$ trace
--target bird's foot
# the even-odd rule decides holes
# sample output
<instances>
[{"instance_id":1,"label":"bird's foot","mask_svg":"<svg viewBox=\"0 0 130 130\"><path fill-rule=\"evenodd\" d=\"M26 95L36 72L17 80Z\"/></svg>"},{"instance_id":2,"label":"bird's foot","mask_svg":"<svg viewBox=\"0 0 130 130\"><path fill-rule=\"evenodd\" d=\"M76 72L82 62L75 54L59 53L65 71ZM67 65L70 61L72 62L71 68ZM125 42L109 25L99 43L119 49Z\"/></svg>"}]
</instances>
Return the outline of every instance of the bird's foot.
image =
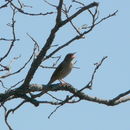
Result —
<instances>
[{"instance_id":1,"label":"bird's foot","mask_svg":"<svg viewBox=\"0 0 130 130\"><path fill-rule=\"evenodd\" d=\"M65 82L60 84L61 87L66 86L71 86L71 84Z\"/></svg>"}]
</instances>

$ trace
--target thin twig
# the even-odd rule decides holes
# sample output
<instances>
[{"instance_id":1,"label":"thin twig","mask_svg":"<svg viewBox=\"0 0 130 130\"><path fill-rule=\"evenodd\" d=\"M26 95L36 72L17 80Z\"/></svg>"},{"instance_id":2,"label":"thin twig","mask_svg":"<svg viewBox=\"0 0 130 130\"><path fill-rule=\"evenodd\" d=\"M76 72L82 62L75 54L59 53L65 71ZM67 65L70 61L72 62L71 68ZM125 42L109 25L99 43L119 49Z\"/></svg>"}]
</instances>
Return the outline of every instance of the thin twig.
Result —
<instances>
[{"instance_id":1,"label":"thin twig","mask_svg":"<svg viewBox=\"0 0 130 130\"><path fill-rule=\"evenodd\" d=\"M27 37L28 35L35 44L36 48L38 48L38 53L40 50L39 43L30 35L27 33Z\"/></svg>"},{"instance_id":2,"label":"thin twig","mask_svg":"<svg viewBox=\"0 0 130 130\"><path fill-rule=\"evenodd\" d=\"M16 21L15 20L15 16L16 12L15 9L12 9L13 12L12 17L12 21L11 25L13 38L11 39L13 39L10 46L8 50L3 57L0 58L0 62L8 56L12 49L16 40L15 31L15 25Z\"/></svg>"},{"instance_id":3,"label":"thin twig","mask_svg":"<svg viewBox=\"0 0 130 130\"><path fill-rule=\"evenodd\" d=\"M8 0L8 2L0 6L0 9L7 7L10 2Z\"/></svg>"},{"instance_id":4,"label":"thin twig","mask_svg":"<svg viewBox=\"0 0 130 130\"><path fill-rule=\"evenodd\" d=\"M0 37L0 41L13 41L14 39L1 38ZM16 41L19 41L21 39L16 39Z\"/></svg>"},{"instance_id":5,"label":"thin twig","mask_svg":"<svg viewBox=\"0 0 130 130\"><path fill-rule=\"evenodd\" d=\"M0 82L2 86L4 89L8 89L7 86L6 88L2 80L0 80Z\"/></svg>"},{"instance_id":6,"label":"thin twig","mask_svg":"<svg viewBox=\"0 0 130 130\"><path fill-rule=\"evenodd\" d=\"M50 96L54 99L58 101L64 101L60 99L59 99L48 93L45 93Z\"/></svg>"},{"instance_id":7,"label":"thin twig","mask_svg":"<svg viewBox=\"0 0 130 130\"><path fill-rule=\"evenodd\" d=\"M43 0L44 2L53 7L57 8L57 6L53 4L52 4L46 0Z\"/></svg>"},{"instance_id":8,"label":"thin twig","mask_svg":"<svg viewBox=\"0 0 130 130\"><path fill-rule=\"evenodd\" d=\"M83 4L83 3L76 0L73 0L71 1L79 4L83 6L85 6L85 4Z\"/></svg>"},{"instance_id":9,"label":"thin twig","mask_svg":"<svg viewBox=\"0 0 130 130\"><path fill-rule=\"evenodd\" d=\"M71 19L70 21L69 21L72 26L76 32L80 35L82 34L80 32L75 25L73 23ZM64 4L65 11L64 12L66 16L67 19L69 19L68 12L66 5Z\"/></svg>"},{"instance_id":10,"label":"thin twig","mask_svg":"<svg viewBox=\"0 0 130 130\"><path fill-rule=\"evenodd\" d=\"M19 12L26 15L33 16L43 16L51 14L55 13L53 12L40 13L30 13L26 12L12 3L13 2L10 2L11 6L17 10Z\"/></svg>"},{"instance_id":11,"label":"thin twig","mask_svg":"<svg viewBox=\"0 0 130 130\"><path fill-rule=\"evenodd\" d=\"M11 127L11 126L8 122L7 120L10 113L12 112L13 113L25 103L27 101L23 100L25 101L22 101L19 105L14 108L7 111L5 115L5 122L9 129L9 130L13 130Z\"/></svg>"},{"instance_id":12,"label":"thin twig","mask_svg":"<svg viewBox=\"0 0 130 130\"><path fill-rule=\"evenodd\" d=\"M55 67L51 66L53 67L49 66L46 66L40 65L41 68L50 69L56 69L56 67Z\"/></svg>"},{"instance_id":13,"label":"thin twig","mask_svg":"<svg viewBox=\"0 0 130 130\"><path fill-rule=\"evenodd\" d=\"M25 80L23 79L19 81L15 84L10 87L9 90L15 87L19 84Z\"/></svg>"},{"instance_id":14,"label":"thin twig","mask_svg":"<svg viewBox=\"0 0 130 130\"><path fill-rule=\"evenodd\" d=\"M62 106L60 105L58 106L53 110L55 111L52 111L48 117L49 120L50 118L58 109L59 108Z\"/></svg>"}]
</instances>

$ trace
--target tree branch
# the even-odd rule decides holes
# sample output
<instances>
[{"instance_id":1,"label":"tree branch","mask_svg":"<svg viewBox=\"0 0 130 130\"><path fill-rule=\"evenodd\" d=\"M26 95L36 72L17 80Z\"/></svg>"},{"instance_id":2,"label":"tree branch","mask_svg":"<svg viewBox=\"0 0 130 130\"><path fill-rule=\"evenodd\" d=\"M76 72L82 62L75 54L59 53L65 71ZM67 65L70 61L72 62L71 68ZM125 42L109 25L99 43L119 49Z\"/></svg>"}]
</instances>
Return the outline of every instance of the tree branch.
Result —
<instances>
[{"instance_id":1,"label":"tree branch","mask_svg":"<svg viewBox=\"0 0 130 130\"><path fill-rule=\"evenodd\" d=\"M31 13L25 12L20 6L20 8L15 5L16 4L12 4L14 3L12 2L9 0L8 0L12 7L14 8L19 12L26 15L33 16L44 16L49 14L53 14L55 12L51 12L41 13Z\"/></svg>"},{"instance_id":2,"label":"tree branch","mask_svg":"<svg viewBox=\"0 0 130 130\"><path fill-rule=\"evenodd\" d=\"M10 100L9 96L10 97L12 97L12 99L16 98L20 98L16 96L18 93L22 94L26 94L32 92L46 92L43 94L47 94L45 93L49 92L66 91L71 93L75 96L72 97L77 97L81 99L82 100L90 101L95 102L101 104L107 105L108 106L112 106L120 104L129 100L130 99L128 96L126 99L126 96L130 94L130 90L129 90L125 92L120 94L114 98L113 99L105 100L107 99L102 99L97 97L93 97L88 95L83 92L78 90L72 86L70 85L62 86L61 88L61 84L54 84L49 87L48 87L45 85L32 84L28 86L30 87L25 90L15 89L8 91L3 94L2 92L0 95L0 100L1 104L2 102ZM63 104L63 102L60 103Z\"/></svg>"},{"instance_id":3,"label":"tree branch","mask_svg":"<svg viewBox=\"0 0 130 130\"><path fill-rule=\"evenodd\" d=\"M91 8L96 7L99 5L97 2L94 2L88 5L83 7L71 16L65 20L63 21L62 22L61 26L65 25L67 23L79 15L83 12Z\"/></svg>"},{"instance_id":4,"label":"tree branch","mask_svg":"<svg viewBox=\"0 0 130 130\"><path fill-rule=\"evenodd\" d=\"M12 49L16 40L15 31L15 22L16 24L15 17L15 13L16 15L15 9L12 9L13 12L12 17L12 21L11 25L12 31L12 37L13 35L12 41L8 50L3 57L0 58L0 62L8 56Z\"/></svg>"}]
</instances>

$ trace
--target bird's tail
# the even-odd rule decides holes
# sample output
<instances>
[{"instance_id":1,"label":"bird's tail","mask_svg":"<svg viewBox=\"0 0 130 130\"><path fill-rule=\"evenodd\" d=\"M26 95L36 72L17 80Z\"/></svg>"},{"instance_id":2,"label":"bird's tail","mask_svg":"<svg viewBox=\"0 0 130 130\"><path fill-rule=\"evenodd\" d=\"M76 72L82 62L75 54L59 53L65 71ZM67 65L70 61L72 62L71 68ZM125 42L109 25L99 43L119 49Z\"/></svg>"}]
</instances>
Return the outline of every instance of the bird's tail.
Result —
<instances>
[{"instance_id":1,"label":"bird's tail","mask_svg":"<svg viewBox=\"0 0 130 130\"><path fill-rule=\"evenodd\" d=\"M50 86L55 80L52 78L51 78L47 85Z\"/></svg>"},{"instance_id":2,"label":"bird's tail","mask_svg":"<svg viewBox=\"0 0 130 130\"><path fill-rule=\"evenodd\" d=\"M47 85L48 86L50 86L52 82L50 81L52 80L50 80Z\"/></svg>"},{"instance_id":3,"label":"bird's tail","mask_svg":"<svg viewBox=\"0 0 130 130\"><path fill-rule=\"evenodd\" d=\"M52 76L50 80L47 85L50 86L56 79Z\"/></svg>"}]
</instances>

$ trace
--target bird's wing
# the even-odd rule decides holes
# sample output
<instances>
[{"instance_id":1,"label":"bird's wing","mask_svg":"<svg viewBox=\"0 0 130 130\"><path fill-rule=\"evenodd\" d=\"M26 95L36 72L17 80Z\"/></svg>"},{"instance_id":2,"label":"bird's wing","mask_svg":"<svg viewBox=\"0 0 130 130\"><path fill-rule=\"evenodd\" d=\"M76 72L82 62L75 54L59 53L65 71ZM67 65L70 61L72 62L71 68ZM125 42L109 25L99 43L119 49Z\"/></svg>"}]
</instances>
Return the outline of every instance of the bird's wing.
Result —
<instances>
[{"instance_id":1,"label":"bird's wing","mask_svg":"<svg viewBox=\"0 0 130 130\"><path fill-rule=\"evenodd\" d=\"M51 77L49 82L47 83L49 84L53 83L55 80L59 79L61 71L62 71L64 67L63 64L65 63L61 62L57 68L56 68Z\"/></svg>"},{"instance_id":2,"label":"bird's wing","mask_svg":"<svg viewBox=\"0 0 130 130\"><path fill-rule=\"evenodd\" d=\"M52 77L56 76L54 77L58 78L60 74L64 68L64 65L63 64L65 63L61 62L54 72L53 71Z\"/></svg>"}]
</instances>

